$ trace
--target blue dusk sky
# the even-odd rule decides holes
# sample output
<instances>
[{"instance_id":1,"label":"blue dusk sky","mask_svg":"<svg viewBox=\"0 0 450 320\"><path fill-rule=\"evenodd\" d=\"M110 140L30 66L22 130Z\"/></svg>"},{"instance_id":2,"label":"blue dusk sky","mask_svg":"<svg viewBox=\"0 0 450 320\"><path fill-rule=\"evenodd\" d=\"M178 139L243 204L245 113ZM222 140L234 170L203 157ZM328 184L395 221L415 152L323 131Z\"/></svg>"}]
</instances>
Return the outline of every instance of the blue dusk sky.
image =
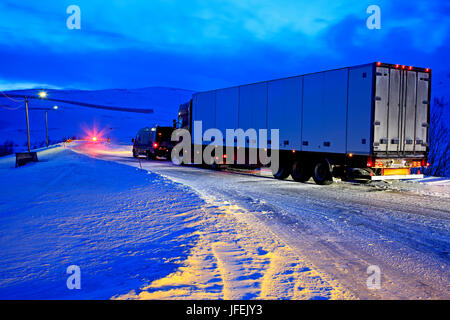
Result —
<instances>
[{"instance_id":1,"label":"blue dusk sky","mask_svg":"<svg viewBox=\"0 0 450 320\"><path fill-rule=\"evenodd\" d=\"M440 83L448 81L450 72L450 1L399 0L383 1L333 1L317 0L269 1L265 0L197 1L114 0L110 1L86 0L2 0L0 4L0 90L40 87L88 89L135 88L154 86L164 86L198 90L204 90L378 61L431 68ZM369 30L365 24L369 15L366 10L369 5L378 5L381 10L381 29ZM65 11L72 4L81 8L81 30L69 30L65 23L70 14Z\"/></svg>"}]
</instances>

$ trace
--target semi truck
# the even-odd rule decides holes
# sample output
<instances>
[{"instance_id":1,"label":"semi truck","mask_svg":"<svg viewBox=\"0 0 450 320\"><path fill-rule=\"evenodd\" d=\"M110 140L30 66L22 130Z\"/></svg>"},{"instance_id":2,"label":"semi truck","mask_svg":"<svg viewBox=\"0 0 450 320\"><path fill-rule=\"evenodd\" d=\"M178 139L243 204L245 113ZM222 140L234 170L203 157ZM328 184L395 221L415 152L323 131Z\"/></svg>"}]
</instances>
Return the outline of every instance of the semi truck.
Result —
<instances>
[{"instance_id":1,"label":"semi truck","mask_svg":"<svg viewBox=\"0 0 450 320\"><path fill-rule=\"evenodd\" d=\"M427 166L427 158L429 138L431 82L431 69L378 62L254 83L195 93L190 101L179 106L178 127L192 132L194 121L201 121L203 129L217 128L225 134L225 129L279 129L279 145L273 146L269 136L266 148L279 150L279 167L272 173L276 179L286 179L290 174L294 181L305 182L312 177L317 184L331 184L334 176L342 179L359 178L374 180L423 178L423 168ZM251 148L250 141L246 140L245 150ZM205 147L209 141L203 141L201 148ZM192 140L192 146L199 143ZM238 148L235 142L232 147Z\"/></svg>"}]
</instances>

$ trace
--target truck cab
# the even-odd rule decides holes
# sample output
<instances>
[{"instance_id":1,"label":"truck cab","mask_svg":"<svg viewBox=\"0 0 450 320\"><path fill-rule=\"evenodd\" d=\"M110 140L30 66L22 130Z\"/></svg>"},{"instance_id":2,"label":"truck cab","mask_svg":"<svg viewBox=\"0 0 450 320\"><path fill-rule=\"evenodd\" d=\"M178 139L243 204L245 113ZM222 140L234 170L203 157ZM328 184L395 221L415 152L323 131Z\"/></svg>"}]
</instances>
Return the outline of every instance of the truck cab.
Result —
<instances>
[{"instance_id":1,"label":"truck cab","mask_svg":"<svg viewBox=\"0 0 450 320\"><path fill-rule=\"evenodd\" d=\"M133 145L133 157L144 156L148 159L155 159L158 157L170 158L170 154L173 147L173 144L171 140L171 135L174 129L173 127L166 127L156 126L154 127L148 127L140 129L137 133L135 138L132 139Z\"/></svg>"}]
</instances>

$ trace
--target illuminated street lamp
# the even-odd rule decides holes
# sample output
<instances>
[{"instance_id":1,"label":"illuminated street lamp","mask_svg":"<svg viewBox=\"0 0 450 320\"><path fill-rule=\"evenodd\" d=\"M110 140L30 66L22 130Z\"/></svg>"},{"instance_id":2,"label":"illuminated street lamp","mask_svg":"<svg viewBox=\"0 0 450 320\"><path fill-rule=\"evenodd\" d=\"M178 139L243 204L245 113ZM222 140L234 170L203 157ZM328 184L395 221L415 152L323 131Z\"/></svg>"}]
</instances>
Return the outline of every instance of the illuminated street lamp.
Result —
<instances>
[{"instance_id":1,"label":"illuminated street lamp","mask_svg":"<svg viewBox=\"0 0 450 320\"><path fill-rule=\"evenodd\" d=\"M47 97L47 92L45 91L40 91L38 94L39 98L44 99L48 98Z\"/></svg>"},{"instance_id":2,"label":"illuminated street lamp","mask_svg":"<svg viewBox=\"0 0 450 320\"><path fill-rule=\"evenodd\" d=\"M25 103L26 118L27 130L27 138L28 152L31 152L30 135L29 121L28 108L28 102L30 98L34 98L33 97L23 96ZM38 94L38 98L42 99L46 99L47 97L47 92L43 90L41 90Z\"/></svg>"}]
</instances>

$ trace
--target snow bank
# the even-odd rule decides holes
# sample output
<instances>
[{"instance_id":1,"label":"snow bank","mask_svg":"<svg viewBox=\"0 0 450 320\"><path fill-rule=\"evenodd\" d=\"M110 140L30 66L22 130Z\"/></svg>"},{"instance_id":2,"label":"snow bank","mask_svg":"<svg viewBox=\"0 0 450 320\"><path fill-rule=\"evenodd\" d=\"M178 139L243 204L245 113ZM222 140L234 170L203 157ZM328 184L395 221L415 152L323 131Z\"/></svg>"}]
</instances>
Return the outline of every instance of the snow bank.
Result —
<instances>
[{"instance_id":1,"label":"snow bank","mask_svg":"<svg viewBox=\"0 0 450 320\"><path fill-rule=\"evenodd\" d=\"M123 294L171 274L178 268L179 262L185 260L198 237L195 233L199 227L196 223L199 217L197 208L204 203L188 189L167 180L157 175L118 164L97 160L58 147L39 152L39 162L15 169L13 157L4 158L0 164L0 244L0 299L107 299L118 294ZM77 264L81 269L81 290L69 290L66 286L66 267Z\"/></svg>"}]
</instances>

